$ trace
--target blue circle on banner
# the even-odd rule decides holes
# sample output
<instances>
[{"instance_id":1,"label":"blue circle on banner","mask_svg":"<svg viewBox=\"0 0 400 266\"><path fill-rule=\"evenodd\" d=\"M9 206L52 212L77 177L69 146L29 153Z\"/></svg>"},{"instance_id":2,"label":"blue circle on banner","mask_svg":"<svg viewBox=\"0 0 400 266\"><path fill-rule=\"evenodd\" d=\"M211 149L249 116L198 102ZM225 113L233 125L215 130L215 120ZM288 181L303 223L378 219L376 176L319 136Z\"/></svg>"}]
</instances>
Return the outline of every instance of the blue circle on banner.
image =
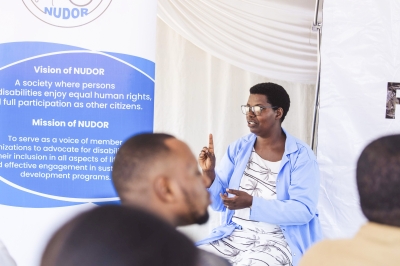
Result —
<instances>
[{"instance_id":1,"label":"blue circle on banner","mask_svg":"<svg viewBox=\"0 0 400 266\"><path fill-rule=\"evenodd\" d=\"M1 101L0 110L0 140L2 159L2 167L0 167L0 176L16 187L42 194L58 197L88 199L117 197L111 179L112 161L122 141L134 134L141 132L151 132L153 128L154 98L154 81L149 75L134 66L107 54L84 51L74 51L37 57L5 67L0 71L0 97Z\"/></svg>"}]
</instances>

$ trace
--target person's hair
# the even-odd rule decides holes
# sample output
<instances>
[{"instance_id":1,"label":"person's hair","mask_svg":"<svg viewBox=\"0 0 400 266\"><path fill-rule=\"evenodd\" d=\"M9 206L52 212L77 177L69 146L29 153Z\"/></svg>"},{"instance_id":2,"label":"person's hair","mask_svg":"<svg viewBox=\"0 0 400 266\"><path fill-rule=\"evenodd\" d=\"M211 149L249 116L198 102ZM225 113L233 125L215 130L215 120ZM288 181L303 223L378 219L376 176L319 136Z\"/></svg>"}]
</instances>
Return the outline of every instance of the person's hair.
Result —
<instances>
[{"instance_id":1,"label":"person's hair","mask_svg":"<svg viewBox=\"0 0 400 266\"><path fill-rule=\"evenodd\" d=\"M93 266L168 266L195 266L197 259L197 249L189 239L174 228L152 215L144 211L124 206L114 205L96 207L96 208L80 215L59 229L49 242L42 256L41 266L74 266L78 265Z\"/></svg>"},{"instance_id":2,"label":"person's hair","mask_svg":"<svg viewBox=\"0 0 400 266\"><path fill-rule=\"evenodd\" d=\"M145 133L143 134L135 135L123 143L117 153L113 164L112 179L114 186L122 201L124 201L125 192L129 192L129 188L128 183L139 180L141 178L145 178L147 173L159 160L164 158L170 152L170 148L165 143L166 140L174 137L170 135L161 133Z\"/></svg>"},{"instance_id":3,"label":"person's hair","mask_svg":"<svg viewBox=\"0 0 400 266\"><path fill-rule=\"evenodd\" d=\"M265 95L267 98L268 103L275 107L281 107L283 110L283 114L281 120L281 122L283 122L289 110L290 106L290 98L288 94L285 89L281 86L277 84L268 82L269 83L261 83L257 84L250 88L250 94L256 94Z\"/></svg>"},{"instance_id":4,"label":"person's hair","mask_svg":"<svg viewBox=\"0 0 400 266\"><path fill-rule=\"evenodd\" d=\"M393 135L380 138L369 144L363 151L358 159L357 166L356 176L361 208L367 219L373 222L389 225L400 226L400 195L399 191L400 185L400 135Z\"/></svg>"}]
</instances>

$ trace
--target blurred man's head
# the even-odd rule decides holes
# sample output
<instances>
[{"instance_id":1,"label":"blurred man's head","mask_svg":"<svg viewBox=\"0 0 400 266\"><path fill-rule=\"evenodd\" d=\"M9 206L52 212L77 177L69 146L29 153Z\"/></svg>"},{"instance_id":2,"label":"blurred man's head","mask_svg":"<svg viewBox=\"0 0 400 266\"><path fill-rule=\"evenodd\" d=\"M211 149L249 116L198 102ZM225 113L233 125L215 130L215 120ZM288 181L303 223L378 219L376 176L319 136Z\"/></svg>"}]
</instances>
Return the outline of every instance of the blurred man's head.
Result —
<instances>
[{"instance_id":1,"label":"blurred man's head","mask_svg":"<svg viewBox=\"0 0 400 266\"><path fill-rule=\"evenodd\" d=\"M198 255L197 250L191 241L168 224L156 217L146 212L128 207L115 205L99 207L78 216L59 229L54 235L48 244L42 258L41 266L74 266L78 265L93 266L149 266L177 266L194 266Z\"/></svg>"},{"instance_id":2,"label":"blurred man's head","mask_svg":"<svg viewBox=\"0 0 400 266\"><path fill-rule=\"evenodd\" d=\"M400 135L393 135L378 139L369 144L363 151L358 161L357 168L357 182L360 198L360 202L363 213L372 222L400 227L400 139Z\"/></svg>"},{"instance_id":3,"label":"blurred man's head","mask_svg":"<svg viewBox=\"0 0 400 266\"><path fill-rule=\"evenodd\" d=\"M207 207L210 203L209 199L209 195L206 189L206 181L199 171L197 161L190 149L186 144L170 135L164 134L149 134L137 135L127 140L120 148L114 161L112 177L114 185L121 199L123 205L131 205L146 209L163 218L175 226L186 225L195 223L200 224L205 223L208 219Z\"/></svg>"}]
</instances>

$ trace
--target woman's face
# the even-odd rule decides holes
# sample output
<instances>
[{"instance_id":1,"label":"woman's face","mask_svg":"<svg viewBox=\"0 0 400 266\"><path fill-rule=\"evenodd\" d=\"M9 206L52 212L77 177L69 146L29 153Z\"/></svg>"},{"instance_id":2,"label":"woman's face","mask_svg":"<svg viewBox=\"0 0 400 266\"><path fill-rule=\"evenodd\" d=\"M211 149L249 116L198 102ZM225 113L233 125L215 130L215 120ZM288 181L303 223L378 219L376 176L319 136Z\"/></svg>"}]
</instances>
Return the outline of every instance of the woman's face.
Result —
<instances>
[{"instance_id":1,"label":"woman's face","mask_svg":"<svg viewBox=\"0 0 400 266\"><path fill-rule=\"evenodd\" d=\"M258 136L262 136L266 135L266 136L270 134L274 128L280 127L280 122L281 114L280 110L275 110L271 108L272 106L268 101L266 95L256 94L250 94L247 104L249 107L256 106L267 107L266 109L262 109L261 114L257 116L251 111L246 115L247 123L250 131Z\"/></svg>"}]
</instances>

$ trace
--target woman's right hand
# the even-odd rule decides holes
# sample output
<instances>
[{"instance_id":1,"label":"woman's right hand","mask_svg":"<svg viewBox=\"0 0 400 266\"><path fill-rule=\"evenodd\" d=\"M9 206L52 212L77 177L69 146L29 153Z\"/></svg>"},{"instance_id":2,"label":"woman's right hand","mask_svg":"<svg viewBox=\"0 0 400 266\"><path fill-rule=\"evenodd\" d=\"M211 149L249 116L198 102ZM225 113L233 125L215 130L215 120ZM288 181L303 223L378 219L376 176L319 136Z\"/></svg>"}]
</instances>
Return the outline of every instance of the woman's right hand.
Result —
<instances>
[{"instance_id":1,"label":"woman's right hand","mask_svg":"<svg viewBox=\"0 0 400 266\"><path fill-rule=\"evenodd\" d=\"M201 168L202 168L203 176L205 176L211 181L210 184L211 185L215 178L215 161L216 161L214 152L213 137L211 133L209 136L209 146L207 147L203 147L199 155L198 161Z\"/></svg>"}]
</instances>

